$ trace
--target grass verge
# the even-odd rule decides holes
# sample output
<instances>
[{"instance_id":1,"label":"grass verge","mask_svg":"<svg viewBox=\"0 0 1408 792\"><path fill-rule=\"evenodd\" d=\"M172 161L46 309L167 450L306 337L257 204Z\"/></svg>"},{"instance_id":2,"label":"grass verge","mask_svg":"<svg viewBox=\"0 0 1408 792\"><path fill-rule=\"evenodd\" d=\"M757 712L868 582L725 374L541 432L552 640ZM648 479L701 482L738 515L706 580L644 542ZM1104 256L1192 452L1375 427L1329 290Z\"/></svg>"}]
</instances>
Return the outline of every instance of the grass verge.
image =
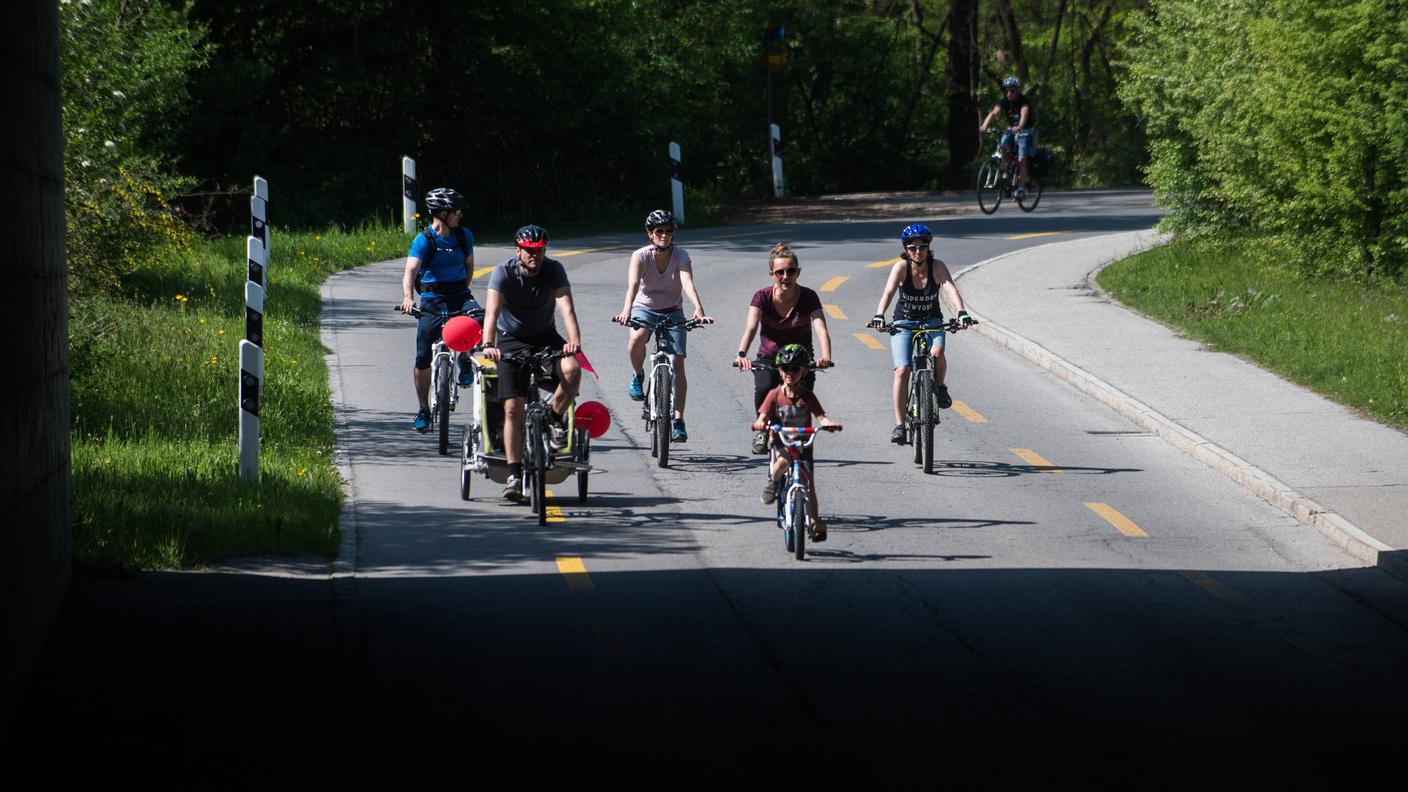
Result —
<instances>
[{"instance_id":1,"label":"grass verge","mask_svg":"<svg viewBox=\"0 0 1408 792\"><path fill-rule=\"evenodd\" d=\"M192 567L222 557L255 554L336 556L341 485L333 457L334 437L324 349L319 340L320 284L330 273L372 261L403 256L409 239L399 228L371 225L347 231L273 232L265 320L265 384L261 407L261 481L253 486L238 481L238 413L236 405L239 342L244 336L245 239L223 237L155 260L123 280L122 294L75 299L70 306L70 349L75 562L84 571L123 574L143 569Z\"/></svg>"},{"instance_id":2,"label":"grass verge","mask_svg":"<svg viewBox=\"0 0 1408 792\"><path fill-rule=\"evenodd\" d=\"M1100 285L1121 301L1217 349L1241 354L1272 370L1388 424L1408 430L1408 290L1403 284L1354 282L1307 275L1271 261L1264 248L1251 240L1223 241L1183 238L1109 266L1097 276Z\"/></svg>"}]
</instances>

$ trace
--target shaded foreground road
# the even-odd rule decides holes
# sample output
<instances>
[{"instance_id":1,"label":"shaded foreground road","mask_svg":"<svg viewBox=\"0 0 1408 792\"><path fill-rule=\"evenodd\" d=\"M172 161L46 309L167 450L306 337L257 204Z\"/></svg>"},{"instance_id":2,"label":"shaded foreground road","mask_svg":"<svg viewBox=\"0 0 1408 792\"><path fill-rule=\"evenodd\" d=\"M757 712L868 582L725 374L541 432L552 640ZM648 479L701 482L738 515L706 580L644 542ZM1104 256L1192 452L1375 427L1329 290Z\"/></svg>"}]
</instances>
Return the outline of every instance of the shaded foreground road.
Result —
<instances>
[{"instance_id":1,"label":"shaded foreground road","mask_svg":"<svg viewBox=\"0 0 1408 792\"><path fill-rule=\"evenodd\" d=\"M691 335L691 437L667 472L651 467L634 404L624 398L623 333L601 317L619 306L625 252L638 238L587 240L565 251L588 347L603 378L586 389L612 409L616 425L597 447L589 503L555 500L561 521L540 528L480 478L470 504L458 500L456 466L406 430L408 325L386 309L398 265L371 267L334 280L326 318L336 359L340 438L352 471L355 506L341 563L355 575L161 574L134 581L78 580L44 665L6 739L11 766L38 763L58 745L85 759L66 768L76 776L163 778L231 785L301 781L403 784L425 779L583 782L644 778L660 784L771 780L942 784L955 780L1090 778L1157 786L1183 779L1369 777L1401 742L1408 654L1408 586L1332 548L1320 536L972 332L951 338L954 392L982 421L945 414L939 475L926 478L887 443L889 356L856 336L880 289L894 221L700 231L679 240L694 254L703 294L720 326ZM798 243L806 285L825 290L840 366L817 389L848 430L826 439L818 469L833 536L802 565L788 559L756 498L761 462L746 451L747 386L727 368L764 251L778 237ZM944 256L957 268L1050 238L1149 226L1147 195L1094 196L1021 215L933 217ZM1112 504L1141 526L1142 539L1118 532L1087 505ZM483 266L507 251L481 251Z\"/></svg>"}]
</instances>

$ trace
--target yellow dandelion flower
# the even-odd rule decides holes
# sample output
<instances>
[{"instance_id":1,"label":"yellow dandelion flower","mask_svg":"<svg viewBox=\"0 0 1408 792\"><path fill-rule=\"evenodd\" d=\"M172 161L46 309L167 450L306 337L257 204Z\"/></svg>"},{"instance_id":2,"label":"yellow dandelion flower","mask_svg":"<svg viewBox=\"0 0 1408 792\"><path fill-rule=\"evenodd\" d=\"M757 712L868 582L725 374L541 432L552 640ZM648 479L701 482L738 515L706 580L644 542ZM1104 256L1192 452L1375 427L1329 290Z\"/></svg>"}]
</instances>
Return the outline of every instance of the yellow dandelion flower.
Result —
<instances>
[{"instance_id":1,"label":"yellow dandelion flower","mask_svg":"<svg viewBox=\"0 0 1408 792\"><path fill-rule=\"evenodd\" d=\"M321 237L320 235L315 235L315 241L320 241Z\"/></svg>"},{"instance_id":2,"label":"yellow dandelion flower","mask_svg":"<svg viewBox=\"0 0 1408 792\"><path fill-rule=\"evenodd\" d=\"M112 460L109 458L105 458L104 460L104 464L106 465L110 465Z\"/></svg>"},{"instance_id":3,"label":"yellow dandelion flower","mask_svg":"<svg viewBox=\"0 0 1408 792\"><path fill-rule=\"evenodd\" d=\"M223 336L225 334L225 330L222 328L217 330L217 335Z\"/></svg>"},{"instance_id":4,"label":"yellow dandelion flower","mask_svg":"<svg viewBox=\"0 0 1408 792\"><path fill-rule=\"evenodd\" d=\"M189 300L184 294L176 294L174 299L179 302L186 302Z\"/></svg>"},{"instance_id":5,"label":"yellow dandelion flower","mask_svg":"<svg viewBox=\"0 0 1408 792\"><path fill-rule=\"evenodd\" d=\"M307 472L307 468L301 468L298 472L298 476L302 477L306 476Z\"/></svg>"},{"instance_id":6,"label":"yellow dandelion flower","mask_svg":"<svg viewBox=\"0 0 1408 792\"><path fill-rule=\"evenodd\" d=\"M210 359L210 365L214 365L218 363L218 356L213 355Z\"/></svg>"},{"instance_id":7,"label":"yellow dandelion flower","mask_svg":"<svg viewBox=\"0 0 1408 792\"><path fill-rule=\"evenodd\" d=\"M206 324L206 320L204 318L200 318L199 320L198 318L198 323L202 325Z\"/></svg>"}]
</instances>

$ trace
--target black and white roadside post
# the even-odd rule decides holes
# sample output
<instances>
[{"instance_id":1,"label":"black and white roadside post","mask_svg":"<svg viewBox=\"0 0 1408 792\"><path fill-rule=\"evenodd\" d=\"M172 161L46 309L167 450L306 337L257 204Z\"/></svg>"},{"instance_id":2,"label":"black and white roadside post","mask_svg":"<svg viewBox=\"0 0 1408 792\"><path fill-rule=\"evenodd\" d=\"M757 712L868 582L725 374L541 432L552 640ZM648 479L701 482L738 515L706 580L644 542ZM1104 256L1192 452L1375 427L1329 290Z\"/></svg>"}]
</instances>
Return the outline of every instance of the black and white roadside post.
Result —
<instances>
[{"instance_id":1,"label":"black and white roadside post","mask_svg":"<svg viewBox=\"0 0 1408 792\"><path fill-rule=\"evenodd\" d=\"M246 307L246 338L240 341L239 426L239 474L242 481L257 482L259 478L260 400L264 382L263 329L269 248L269 229L267 221L268 186L266 180L256 176L254 183L255 194L251 199L251 234L247 239L247 279L245 287Z\"/></svg>"},{"instance_id":2,"label":"black and white roadside post","mask_svg":"<svg viewBox=\"0 0 1408 792\"><path fill-rule=\"evenodd\" d=\"M774 196L780 199L785 197L783 170L781 151L782 146L779 126L773 122L770 126L770 149Z\"/></svg>"},{"instance_id":3,"label":"black and white roadside post","mask_svg":"<svg viewBox=\"0 0 1408 792\"><path fill-rule=\"evenodd\" d=\"M681 177L681 151L678 142L669 142L669 154L671 161L671 185L673 213L679 223L683 223L685 218L684 209L683 189Z\"/></svg>"},{"instance_id":4,"label":"black and white roadside post","mask_svg":"<svg viewBox=\"0 0 1408 792\"><path fill-rule=\"evenodd\" d=\"M767 117L769 129L769 155L772 168L774 196L779 199L784 197L784 191L780 150L780 128L773 121L773 74L781 74L787 62L787 56L784 45L785 27L779 24L770 26L764 30L764 51L767 64Z\"/></svg>"},{"instance_id":5,"label":"black and white roadside post","mask_svg":"<svg viewBox=\"0 0 1408 792\"><path fill-rule=\"evenodd\" d=\"M402 184L403 204L403 222L405 234L414 234L417 229L416 217L417 197L416 164L414 159L403 155L402 162L403 180Z\"/></svg>"}]
</instances>

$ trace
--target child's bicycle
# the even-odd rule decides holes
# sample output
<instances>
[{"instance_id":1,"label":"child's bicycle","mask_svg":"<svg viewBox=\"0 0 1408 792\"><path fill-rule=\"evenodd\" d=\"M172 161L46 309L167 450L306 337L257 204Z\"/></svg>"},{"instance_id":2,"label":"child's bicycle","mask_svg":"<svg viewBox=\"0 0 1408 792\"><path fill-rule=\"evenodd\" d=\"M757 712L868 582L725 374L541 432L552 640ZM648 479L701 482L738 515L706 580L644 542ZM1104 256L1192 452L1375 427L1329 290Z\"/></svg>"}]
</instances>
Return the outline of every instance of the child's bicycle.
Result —
<instances>
[{"instance_id":1,"label":"child's bicycle","mask_svg":"<svg viewBox=\"0 0 1408 792\"><path fill-rule=\"evenodd\" d=\"M457 382L460 370L459 355L449 348L443 338L441 330L437 330L431 347L432 357L431 369L432 373L429 401L431 427L438 430L438 450L440 455L448 455L450 415L455 409L458 397ZM453 312L442 310L438 314L441 320L441 328L451 318L458 316L468 316L477 320L482 319L484 310L476 306L468 310ZM417 319L426 314L421 309L414 307L402 313ZM401 306L395 305L394 310L401 311Z\"/></svg>"},{"instance_id":2,"label":"child's bicycle","mask_svg":"<svg viewBox=\"0 0 1408 792\"><path fill-rule=\"evenodd\" d=\"M525 405L525 443L523 487L540 525L547 523L546 485L560 483L575 473L577 477L579 503L586 503L590 465L590 433L576 421L577 404L570 405L565 419L567 426L567 445L555 451L550 443L548 421L549 407L541 389L552 385L554 363L564 355L560 349L509 355L504 358L527 366L529 380ZM471 356L467 360L474 371L472 389L474 409L465 424L462 441L460 494L462 499L469 500L473 473L479 473L500 484L507 482L508 462L503 447L504 406L498 395L497 365L492 361Z\"/></svg>"},{"instance_id":3,"label":"child's bicycle","mask_svg":"<svg viewBox=\"0 0 1408 792\"><path fill-rule=\"evenodd\" d=\"M804 560L806 540L813 528L813 519L810 513L811 490L813 486L812 468L804 458L806 449L811 448L819 431L835 431L840 427L791 427L772 423L768 428L772 454L785 453L789 456L789 466L777 491L777 523L784 533L785 548L799 561Z\"/></svg>"},{"instance_id":4,"label":"child's bicycle","mask_svg":"<svg viewBox=\"0 0 1408 792\"><path fill-rule=\"evenodd\" d=\"M965 327L956 319L951 319L942 326L929 328L921 327L918 322L904 320L880 326L878 329L891 335L906 331L913 332L911 347L912 369L909 384L905 425L907 442L914 446L914 462L922 465L925 473L933 473L934 445L934 431L940 422L940 411L935 390L935 374L931 354L932 336L941 332L954 333Z\"/></svg>"},{"instance_id":5,"label":"child's bicycle","mask_svg":"<svg viewBox=\"0 0 1408 792\"><path fill-rule=\"evenodd\" d=\"M649 376L644 378L645 396L642 408L642 415L651 438L651 453L660 468L668 467L669 449L671 440L674 404L675 371L673 363L674 355L668 351L669 330L679 325L688 331L705 324L698 319L690 319L681 324L667 320L652 326L633 317L622 323L624 327L653 330L655 348L649 359Z\"/></svg>"}]
</instances>

